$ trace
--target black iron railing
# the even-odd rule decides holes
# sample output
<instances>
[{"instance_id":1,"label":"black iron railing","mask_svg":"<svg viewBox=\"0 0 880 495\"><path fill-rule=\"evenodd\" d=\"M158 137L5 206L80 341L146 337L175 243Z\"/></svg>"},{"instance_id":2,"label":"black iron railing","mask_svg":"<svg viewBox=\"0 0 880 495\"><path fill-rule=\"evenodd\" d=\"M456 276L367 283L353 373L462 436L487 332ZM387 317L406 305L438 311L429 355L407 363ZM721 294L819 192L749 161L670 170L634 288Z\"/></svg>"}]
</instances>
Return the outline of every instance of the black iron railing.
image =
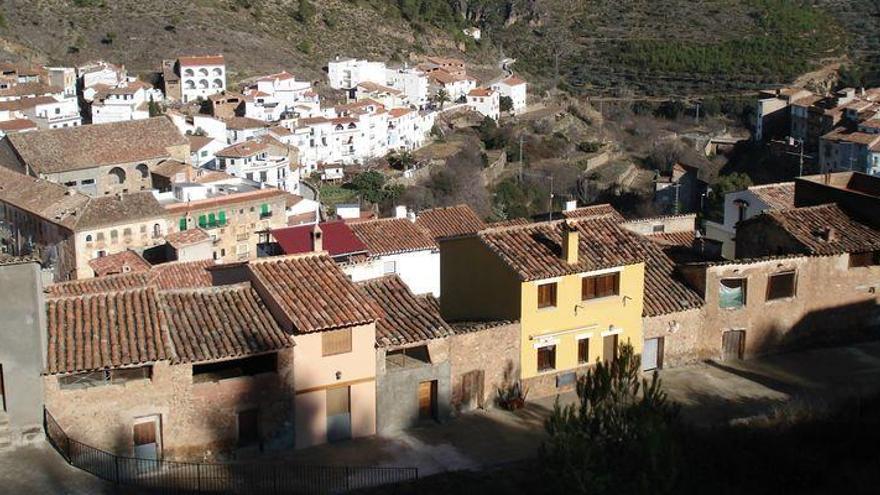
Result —
<instances>
[{"instance_id":1,"label":"black iron railing","mask_svg":"<svg viewBox=\"0 0 880 495\"><path fill-rule=\"evenodd\" d=\"M317 494L346 492L351 490L395 484L418 479L418 468L355 466L315 466L275 462L231 463L193 463L126 457L113 454L69 438L49 412L44 409L44 426L48 440L68 463L97 477L120 485L135 486L154 490L158 493L179 494L206 493L280 495L285 494Z\"/></svg>"}]
</instances>

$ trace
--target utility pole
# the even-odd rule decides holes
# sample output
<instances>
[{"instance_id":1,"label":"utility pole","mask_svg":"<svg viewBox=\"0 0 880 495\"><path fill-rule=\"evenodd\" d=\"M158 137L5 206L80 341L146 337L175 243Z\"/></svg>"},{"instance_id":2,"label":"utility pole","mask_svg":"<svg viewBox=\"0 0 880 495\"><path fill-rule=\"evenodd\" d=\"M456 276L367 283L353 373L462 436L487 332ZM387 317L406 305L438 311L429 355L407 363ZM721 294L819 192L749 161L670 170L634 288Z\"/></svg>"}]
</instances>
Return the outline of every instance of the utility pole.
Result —
<instances>
[{"instance_id":1,"label":"utility pole","mask_svg":"<svg viewBox=\"0 0 880 495\"><path fill-rule=\"evenodd\" d=\"M524 166L523 159L523 146L524 138L523 134L520 134L519 145L519 181L521 185L523 178L523 170Z\"/></svg>"},{"instance_id":2,"label":"utility pole","mask_svg":"<svg viewBox=\"0 0 880 495\"><path fill-rule=\"evenodd\" d=\"M553 190L553 177L552 172L549 176L550 186L549 203L548 208L549 216L548 220L552 221L553 203L553 199L554 195Z\"/></svg>"},{"instance_id":3,"label":"utility pole","mask_svg":"<svg viewBox=\"0 0 880 495\"><path fill-rule=\"evenodd\" d=\"M695 122L698 126L699 125L700 115L700 102L697 102L696 105Z\"/></svg>"}]
</instances>

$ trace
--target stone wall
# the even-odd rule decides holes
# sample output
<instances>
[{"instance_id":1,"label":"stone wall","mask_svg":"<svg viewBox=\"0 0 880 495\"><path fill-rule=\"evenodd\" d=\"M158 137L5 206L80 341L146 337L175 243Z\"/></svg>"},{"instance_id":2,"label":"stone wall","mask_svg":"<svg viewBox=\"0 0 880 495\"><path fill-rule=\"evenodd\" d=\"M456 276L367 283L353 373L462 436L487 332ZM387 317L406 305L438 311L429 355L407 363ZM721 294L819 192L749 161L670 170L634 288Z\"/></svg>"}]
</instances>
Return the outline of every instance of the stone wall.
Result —
<instances>
[{"instance_id":1,"label":"stone wall","mask_svg":"<svg viewBox=\"0 0 880 495\"><path fill-rule=\"evenodd\" d=\"M701 347L702 343L700 336L704 326L705 316L703 308L698 308L643 319L643 332L645 340L659 337L663 337L663 361L662 366L666 368L680 366L704 360L711 355L713 351Z\"/></svg>"},{"instance_id":2,"label":"stone wall","mask_svg":"<svg viewBox=\"0 0 880 495\"><path fill-rule=\"evenodd\" d=\"M510 384L520 376L519 364L520 360L520 326L518 322L494 325L487 325L465 328L459 325L457 334L449 338L449 358L451 377L451 400L454 411L465 411L479 407L486 408L494 406L498 388Z\"/></svg>"},{"instance_id":3,"label":"stone wall","mask_svg":"<svg viewBox=\"0 0 880 495\"><path fill-rule=\"evenodd\" d=\"M197 460L225 457L235 450L237 439L237 412L258 408L261 449L288 448L294 446L293 397L293 360L292 349L278 352L278 372L192 384L192 365L171 365L167 362L155 362L151 380L140 380L119 384L109 384L83 389L61 390L57 376L44 376L46 407L70 437L80 442L123 455L133 455L132 430L134 421L138 418L159 415L161 419L161 435L164 459Z\"/></svg>"}]
</instances>

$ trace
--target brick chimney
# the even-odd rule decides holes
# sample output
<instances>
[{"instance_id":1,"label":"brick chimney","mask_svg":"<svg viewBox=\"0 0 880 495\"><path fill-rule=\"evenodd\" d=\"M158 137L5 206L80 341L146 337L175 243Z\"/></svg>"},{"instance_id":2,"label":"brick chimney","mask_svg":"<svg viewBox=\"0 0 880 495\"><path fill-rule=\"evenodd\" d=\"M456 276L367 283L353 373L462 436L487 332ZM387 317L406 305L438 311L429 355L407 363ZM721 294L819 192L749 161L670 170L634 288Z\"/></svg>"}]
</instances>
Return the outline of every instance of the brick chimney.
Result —
<instances>
[{"instance_id":1,"label":"brick chimney","mask_svg":"<svg viewBox=\"0 0 880 495\"><path fill-rule=\"evenodd\" d=\"M319 252L323 251L322 231L319 225L316 223L313 228L311 232L312 250L314 252Z\"/></svg>"},{"instance_id":2,"label":"brick chimney","mask_svg":"<svg viewBox=\"0 0 880 495\"><path fill-rule=\"evenodd\" d=\"M577 229L573 222L567 220L562 223L562 258L569 264L574 264L578 263L579 245L579 234Z\"/></svg>"}]
</instances>

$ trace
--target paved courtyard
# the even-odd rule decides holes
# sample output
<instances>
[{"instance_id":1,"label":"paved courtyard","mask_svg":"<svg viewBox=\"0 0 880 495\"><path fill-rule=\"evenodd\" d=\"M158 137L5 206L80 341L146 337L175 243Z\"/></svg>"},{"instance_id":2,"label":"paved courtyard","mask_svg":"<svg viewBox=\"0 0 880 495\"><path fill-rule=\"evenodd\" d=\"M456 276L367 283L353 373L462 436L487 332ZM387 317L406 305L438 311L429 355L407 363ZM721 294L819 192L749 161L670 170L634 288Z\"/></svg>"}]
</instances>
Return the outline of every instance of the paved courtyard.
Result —
<instances>
[{"instance_id":1,"label":"paved courtyard","mask_svg":"<svg viewBox=\"0 0 880 495\"><path fill-rule=\"evenodd\" d=\"M808 351L736 363L708 363L660 372L670 398L681 404L684 417L695 424L706 425L740 420L773 412L775 408L794 401L827 406L844 398L880 392L880 341L852 346ZM270 457L312 464L401 466L419 467L420 477L449 470L478 469L534 456L543 438L543 421L552 409L555 397L540 399L513 413L496 410L474 412L443 424L414 429L390 438L377 437L283 453L272 452ZM71 494L115 493L114 488L68 466L50 447L32 447L0 455L0 485L9 493L48 493ZM558 397L564 403L575 400L573 393Z\"/></svg>"}]
</instances>

